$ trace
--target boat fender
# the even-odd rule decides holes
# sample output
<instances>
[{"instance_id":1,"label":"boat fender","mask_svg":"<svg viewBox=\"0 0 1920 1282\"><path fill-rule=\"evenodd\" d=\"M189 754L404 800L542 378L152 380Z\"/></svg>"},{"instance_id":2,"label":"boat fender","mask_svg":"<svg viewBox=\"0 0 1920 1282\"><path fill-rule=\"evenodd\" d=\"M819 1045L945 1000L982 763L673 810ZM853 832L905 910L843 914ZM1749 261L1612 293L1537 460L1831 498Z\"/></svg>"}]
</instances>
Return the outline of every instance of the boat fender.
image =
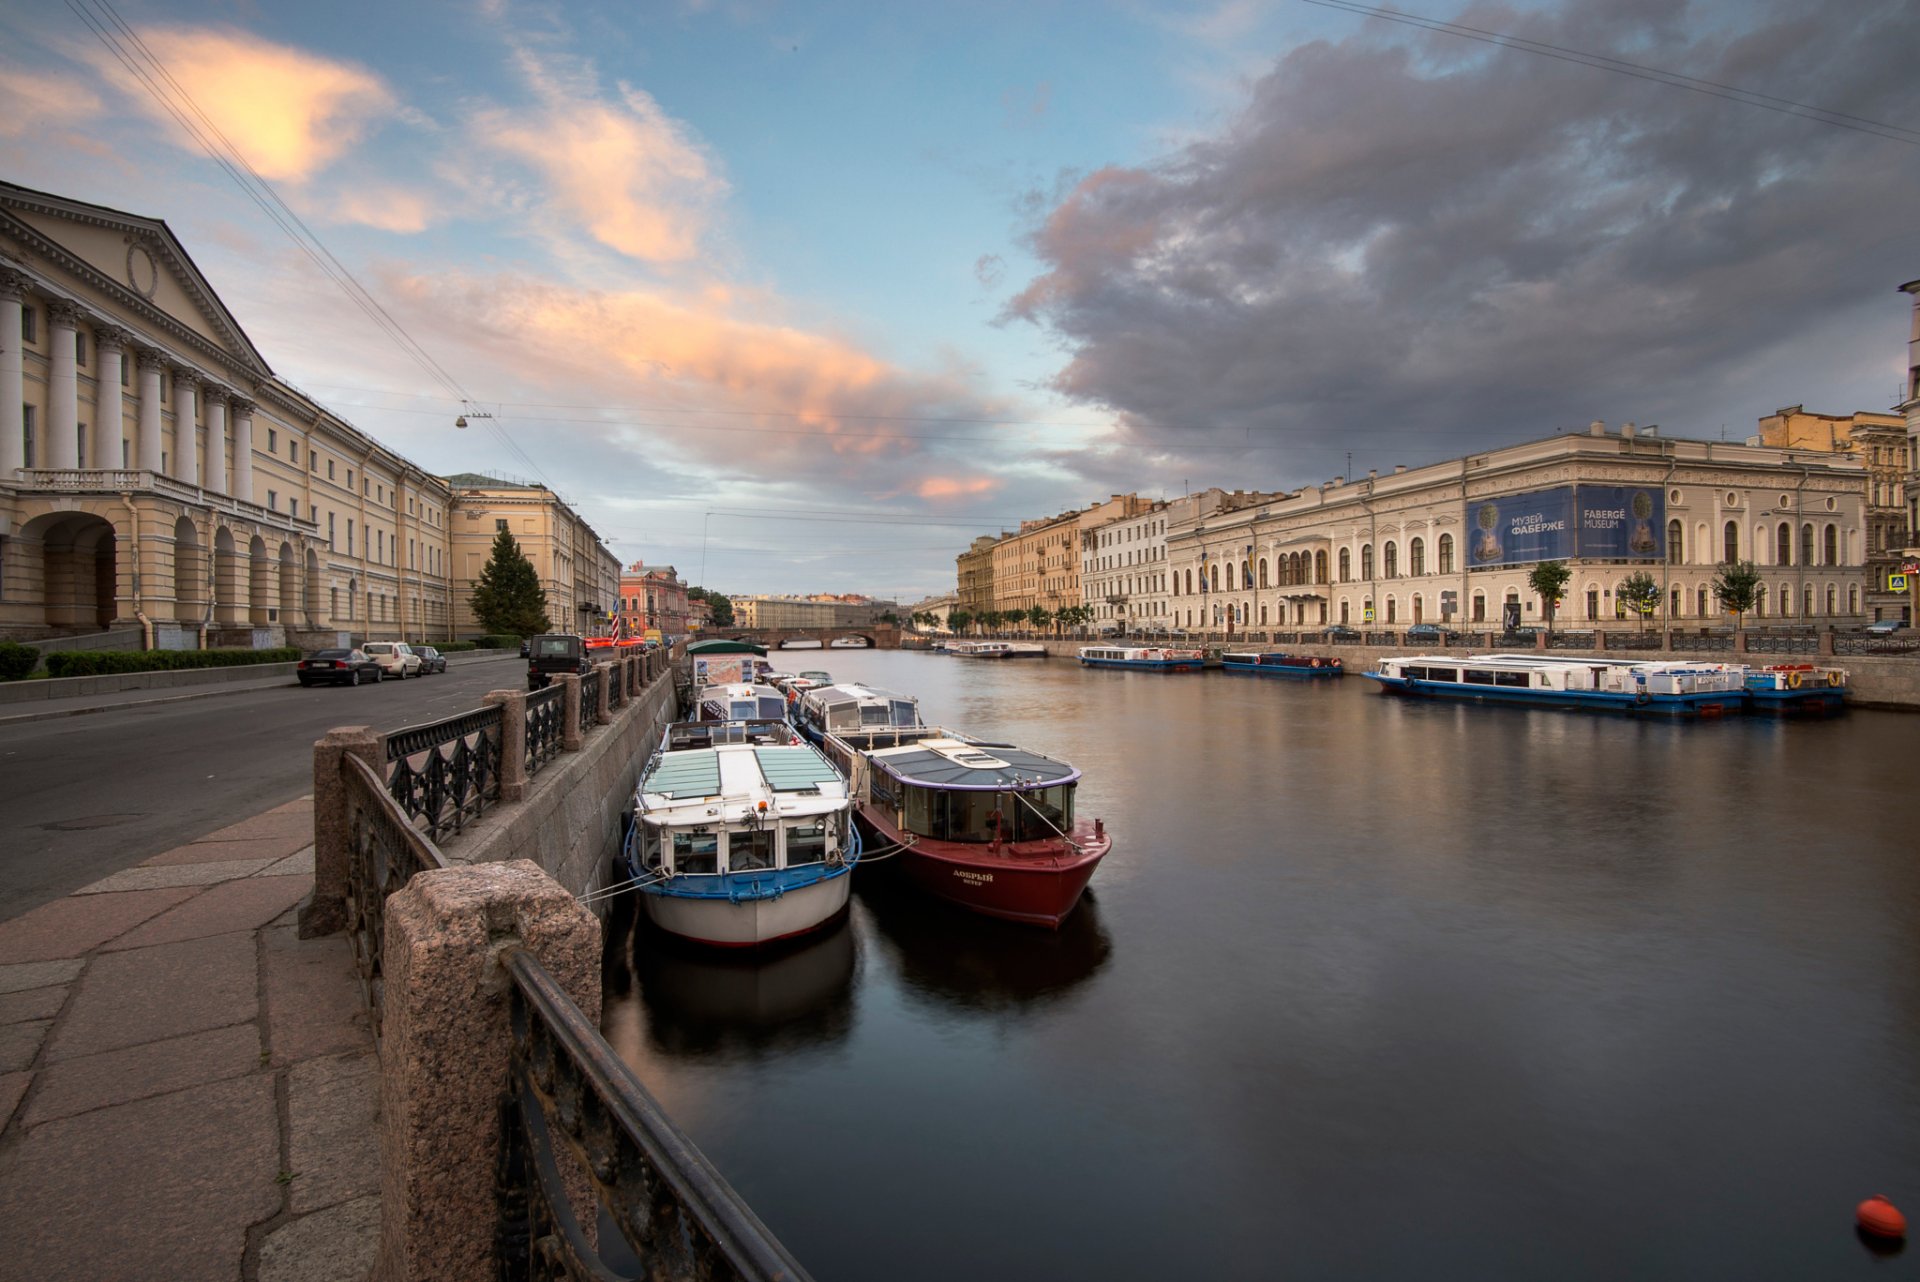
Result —
<instances>
[{"instance_id":1,"label":"boat fender","mask_svg":"<svg viewBox=\"0 0 1920 1282\"><path fill-rule=\"evenodd\" d=\"M1874 1236L1892 1239L1903 1239L1906 1234L1906 1223L1904 1215L1883 1195L1876 1195L1859 1204L1856 1210L1856 1220L1861 1229Z\"/></svg>"},{"instance_id":2,"label":"boat fender","mask_svg":"<svg viewBox=\"0 0 1920 1282\"><path fill-rule=\"evenodd\" d=\"M1800 671L1795 670L1788 673L1786 683L1789 689L1799 689L1802 684L1802 675Z\"/></svg>"},{"instance_id":3,"label":"boat fender","mask_svg":"<svg viewBox=\"0 0 1920 1282\"><path fill-rule=\"evenodd\" d=\"M1826 683L1831 688L1837 688L1841 685L1842 679L1841 674L1837 671L1829 671L1826 675Z\"/></svg>"}]
</instances>

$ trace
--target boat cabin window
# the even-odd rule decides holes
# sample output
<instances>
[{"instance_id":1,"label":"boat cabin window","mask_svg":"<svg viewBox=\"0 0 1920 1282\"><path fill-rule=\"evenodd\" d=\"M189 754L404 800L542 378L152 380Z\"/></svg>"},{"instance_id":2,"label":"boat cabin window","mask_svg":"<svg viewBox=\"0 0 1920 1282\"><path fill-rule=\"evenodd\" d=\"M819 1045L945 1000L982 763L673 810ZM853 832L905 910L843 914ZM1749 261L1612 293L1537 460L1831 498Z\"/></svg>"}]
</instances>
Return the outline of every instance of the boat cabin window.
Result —
<instances>
[{"instance_id":1,"label":"boat cabin window","mask_svg":"<svg viewBox=\"0 0 1920 1282\"><path fill-rule=\"evenodd\" d=\"M773 868L775 860L775 833L770 827L756 830L733 832L729 834L729 871L755 871Z\"/></svg>"},{"instance_id":2,"label":"boat cabin window","mask_svg":"<svg viewBox=\"0 0 1920 1282\"><path fill-rule=\"evenodd\" d=\"M640 848L639 852L640 866L647 869L658 869L662 858L662 848L661 831L653 825L642 823L638 825Z\"/></svg>"},{"instance_id":3,"label":"boat cabin window","mask_svg":"<svg viewBox=\"0 0 1920 1282\"><path fill-rule=\"evenodd\" d=\"M790 867L819 862L825 859L827 846L826 829L824 822L793 827L787 830L786 847L786 866Z\"/></svg>"},{"instance_id":4,"label":"boat cabin window","mask_svg":"<svg viewBox=\"0 0 1920 1282\"><path fill-rule=\"evenodd\" d=\"M917 722L917 711L914 703L907 700L896 700L891 703L892 721L893 726L914 726Z\"/></svg>"},{"instance_id":5,"label":"boat cabin window","mask_svg":"<svg viewBox=\"0 0 1920 1282\"><path fill-rule=\"evenodd\" d=\"M992 841L996 834L995 812L1000 815L997 825L999 838L1008 841L1037 841L1053 838L1072 828L1072 785L1059 786L1019 793L975 791L946 791L917 787L903 787L903 825L910 832L936 839L983 843Z\"/></svg>"},{"instance_id":6,"label":"boat cabin window","mask_svg":"<svg viewBox=\"0 0 1920 1282\"><path fill-rule=\"evenodd\" d=\"M1013 839L1019 841L1038 841L1056 837L1071 829L1072 823L1072 800L1074 789L1071 785L1061 785L1007 796L1006 812L1014 821Z\"/></svg>"},{"instance_id":7,"label":"boat cabin window","mask_svg":"<svg viewBox=\"0 0 1920 1282\"><path fill-rule=\"evenodd\" d=\"M681 875L718 874L718 834L706 833L676 832L673 836L673 851L674 871Z\"/></svg>"},{"instance_id":8,"label":"boat cabin window","mask_svg":"<svg viewBox=\"0 0 1920 1282\"><path fill-rule=\"evenodd\" d=\"M1468 669L1464 673L1464 681L1470 684L1491 685L1495 684L1495 674L1489 671Z\"/></svg>"},{"instance_id":9,"label":"boat cabin window","mask_svg":"<svg viewBox=\"0 0 1920 1282\"><path fill-rule=\"evenodd\" d=\"M889 708L883 704L867 704L860 707L860 725L865 726L873 726L884 727L889 725Z\"/></svg>"},{"instance_id":10,"label":"boat cabin window","mask_svg":"<svg viewBox=\"0 0 1920 1282\"><path fill-rule=\"evenodd\" d=\"M785 715L785 701L777 697L761 696L758 701L759 707L758 716L763 719L772 720L782 719Z\"/></svg>"},{"instance_id":11,"label":"boat cabin window","mask_svg":"<svg viewBox=\"0 0 1920 1282\"><path fill-rule=\"evenodd\" d=\"M757 700L733 700L729 706L729 713L730 719L739 720L751 720L756 716Z\"/></svg>"},{"instance_id":12,"label":"boat cabin window","mask_svg":"<svg viewBox=\"0 0 1920 1282\"><path fill-rule=\"evenodd\" d=\"M1513 672L1501 671L1493 674L1495 684L1504 687L1514 687L1525 688L1531 684L1531 674L1527 672Z\"/></svg>"}]
</instances>

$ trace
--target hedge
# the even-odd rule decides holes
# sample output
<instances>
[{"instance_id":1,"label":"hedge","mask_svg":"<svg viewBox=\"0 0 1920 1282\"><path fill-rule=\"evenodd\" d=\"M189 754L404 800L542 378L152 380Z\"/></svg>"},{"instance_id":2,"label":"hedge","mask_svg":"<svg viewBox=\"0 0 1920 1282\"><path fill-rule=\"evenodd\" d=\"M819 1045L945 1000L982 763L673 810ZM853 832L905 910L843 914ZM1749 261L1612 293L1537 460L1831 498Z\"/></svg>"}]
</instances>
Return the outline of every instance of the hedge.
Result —
<instances>
[{"instance_id":1,"label":"hedge","mask_svg":"<svg viewBox=\"0 0 1920 1282\"><path fill-rule=\"evenodd\" d=\"M510 649L517 650L522 640L521 636L509 634L492 634L478 638L475 644L478 648L501 649Z\"/></svg>"},{"instance_id":2,"label":"hedge","mask_svg":"<svg viewBox=\"0 0 1920 1282\"><path fill-rule=\"evenodd\" d=\"M39 651L35 648L11 642L0 642L0 681L14 681L26 678L38 664L40 657Z\"/></svg>"},{"instance_id":3,"label":"hedge","mask_svg":"<svg viewBox=\"0 0 1920 1282\"><path fill-rule=\"evenodd\" d=\"M232 649L132 651L58 651L45 655L51 677L63 677L295 662L302 657L299 648L285 647L272 649Z\"/></svg>"},{"instance_id":4,"label":"hedge","mask_svg":"<svg viewBox=\"0 0 1920 1282\"><path fill-rule=\"evenodd\" d=\"M447 641L430 643L442 654L475 650L478 646L478 642L470 641Z\"/></svg>"}]
</instances>

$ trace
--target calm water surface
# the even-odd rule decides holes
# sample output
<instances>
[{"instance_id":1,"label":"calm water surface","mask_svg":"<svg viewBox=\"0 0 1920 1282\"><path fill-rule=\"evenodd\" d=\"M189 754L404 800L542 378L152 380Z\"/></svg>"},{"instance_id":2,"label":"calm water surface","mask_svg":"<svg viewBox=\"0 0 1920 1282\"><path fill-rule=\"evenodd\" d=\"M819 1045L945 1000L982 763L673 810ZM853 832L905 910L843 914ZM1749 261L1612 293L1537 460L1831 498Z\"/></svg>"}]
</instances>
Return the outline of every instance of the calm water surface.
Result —
<instances>
[{"instance_id":1,"label":"calm water surface","mask_svg":"<svg viewBox=\"0 0 1920 1282\"><path fill-rule=\"evenodd\" d=\"M848 921L815 943L755 966L672 948L644 928L609 962L607 1036L776 1233L820 1279L1513 1278L1829 1278L1920 1273L1920 1252L1876 1258L1851 1233L1852 1206L1877 1191L1920 1213L1920 870L1913 790L1920 717L1858 712L1827 722L1672 725L1588 715L1399 702L1358 679L1311 685L1211 673L1177 676L1082 670L1068 661L989 663L899 652L827 652L797 663L919 694L927 718L1065 757L1084 769L1078 805L1116 835L1087 900L1058 935L977 918L916 897L877 867L860 871Z\"/></svg>"}]
</instances>

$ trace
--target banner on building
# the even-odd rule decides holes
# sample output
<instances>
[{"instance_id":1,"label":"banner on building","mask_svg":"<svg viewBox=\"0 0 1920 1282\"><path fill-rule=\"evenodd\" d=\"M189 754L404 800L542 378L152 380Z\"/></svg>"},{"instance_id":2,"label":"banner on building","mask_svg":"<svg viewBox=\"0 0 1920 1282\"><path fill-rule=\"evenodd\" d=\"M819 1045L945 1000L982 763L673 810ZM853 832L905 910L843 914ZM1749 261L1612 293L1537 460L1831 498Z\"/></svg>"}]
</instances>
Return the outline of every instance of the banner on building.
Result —
<instances>
[{"instance_id":1,"label":"banner on building","mask_svg":"<svg viewBox=\"0 0 1920 1282\"><path fill-rule=\"evenodd\" d=\"M1658 560L1664 556L1664 495L1657 487L1560 486L1476 500L1467 507L1468 555L1472 566L1494 566L1579 558L1614 560Z\"/></svg>"}]
</instances>

